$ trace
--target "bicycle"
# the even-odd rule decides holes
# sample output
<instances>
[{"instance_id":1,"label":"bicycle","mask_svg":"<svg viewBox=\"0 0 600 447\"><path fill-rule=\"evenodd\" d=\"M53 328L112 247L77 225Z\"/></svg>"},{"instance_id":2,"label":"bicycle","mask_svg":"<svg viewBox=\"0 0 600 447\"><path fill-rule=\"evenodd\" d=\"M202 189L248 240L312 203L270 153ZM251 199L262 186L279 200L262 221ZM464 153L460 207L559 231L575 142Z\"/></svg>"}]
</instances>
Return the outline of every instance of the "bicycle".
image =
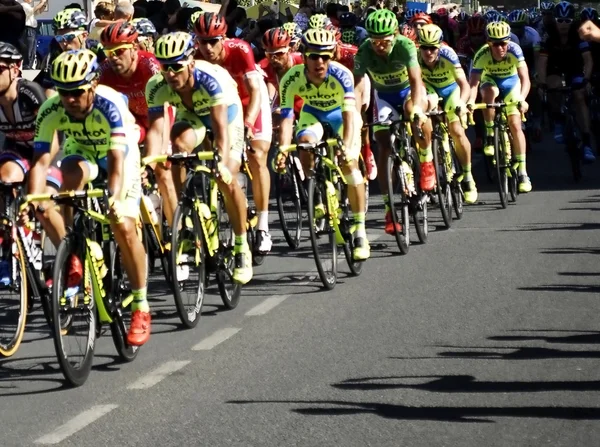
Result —
<instances>
[{"instance_id":1,"label":"bicycle","mask_svg":"<svg viewBox=\"0 0 600 447\"><path fill-rule=\"evenodd\" d=\"M92 365L96 340L101 334L103 325L109 325L115 347L122 361L131 362L136 358L140 348L128 344L127 335L130 318L132 297L127 294L126 282L119 250L112 236L109 217L105 214L108 207L108 194L106 189L88 189L50 194L26 195L24 203L51 201L74 208L73 226L59 245L54 263L52 297L52 328L55 348L60 368L66 380L73 386L81 386L88 378ZM69 284L69 261L72 254L83 260L83 275L77 284ZM68 344L80 335L83 341L74 343L81 351L71 356Z\"/></svg>"},{"instance_id":2,"label":"bicycle","mask_svg":"<svg viewBox=\"0 0 600 447\"><path fill-rule=\"evenodd\" d=\"M353 224L351 219L346 180L338 164L339 158L335 152L341 148L343 143L340 137L326 138L334 133L330 126L324 123L325 132L326 136L318 143L304 143L292 144L285 148L279 148L280 152L286 154L300 150L312 154L314 166L309 177L307 187L307 209L310 239L318 274L325 289L330 290L334 288L337 282L337 267L338 245L342 248L352 276L357 276L361 274L363 261L354 261L353 256L354 242L353 235L354 231ZM319 240L324 240L325 250L322 254L319 249Z\"/></svg>"},{"instance_id":3,"label":"bicycle","mask_svg":"<svg viewBox=\"0 0 600 447\"><path fill-rule=\"evenodd\" d=\"M519 103L506 103L502 101L493 103L480 103L469 106L470 111L486 109L495 109L495 114L493 124L493 136L494 154L491 161L488 160L495 170L497 183L501 206L504 210L508 205L508 197L510 193L510 202L516 202L518 193L518 189L517 185L518 179L517 172L518 162L512 162L512 136L508 126L506 110L507 107ZM470 113L469 124L474 125L472 113ZM525 116L521 114L522 121L525 121Z\"/></svg>"},{"instance_id":4,"label":"bicycle","mask_svg":"<svg viewBox=\"0 0 600 447\"><path fill-rule=\"evenodd\" d=\"M185 165L187 173L177 207L174 214L171 230L171 247L172 283L176 307L180 318L185 327L192 328L198 324L210 274L214 274L222 301L228 309L234 309L238 305L241 293L241 285L233 281L234 256L233 251L234 242L232 228L224 209L224 199L216 182L220 175L218 168L221 158L216 150L198 152L190 154L184 153L150 156L142 159L142 164L159 163L167 163ZM211 161L212 166L203 165L201 161Z\"/></svg>"}]
</instances>

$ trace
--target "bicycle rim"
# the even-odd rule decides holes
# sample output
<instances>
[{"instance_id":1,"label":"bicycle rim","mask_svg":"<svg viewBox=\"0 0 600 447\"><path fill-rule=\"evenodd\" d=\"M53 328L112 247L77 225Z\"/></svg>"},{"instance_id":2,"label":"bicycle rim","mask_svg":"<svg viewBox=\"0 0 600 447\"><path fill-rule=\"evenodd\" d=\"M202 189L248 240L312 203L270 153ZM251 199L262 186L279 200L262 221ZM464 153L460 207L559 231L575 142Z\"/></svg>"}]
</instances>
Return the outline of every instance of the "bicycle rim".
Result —
<instances>
[{"instance_id":1,"label":"bicycle rim","mask_svg":"<svg viewBox=\"0 0 600 447\"><path fill-rule=\"evenodd\" d=\"M120 250L115 242L111 242L110 253L110 272L113 283L112 286L112 303L105 304L112 307L110 310L113 321L110 325L112 338L116 349L122 361L129 362L133 361L139 352L139 347L135 346L129 345L127 341L127 335L131 321L131 300L125 301L129 296L131 290L122 261Z\"/></svg>"},{"instance_id":2,"label":"bicycle rim","mask_svg":"<svg viewBox=\"0 0 600 447\"><path fill-rule=\"evenodd\" d=\"M171 264L173 268L172 280L175 304L181 321L186 328L194 328L199 322L206 289L206 248L203 236L203 232L197 213L193 211L192 206L184 201L180 203L175 212L173 220L171 244Z\"/></svg>"},{"instance_id":3,"label":"bicycle rim","mask_svg":"<svg viewBox=\"0 0 600 447\"><path fill-rule=\"evenodd\" d=\"M503 147L503 141L498 128L495 128L494 133L494 146L495 150L496 172L496 176L499 196L500 198L501 207L505 209L508 203L508 195L507 197L508 184L505 165L505 153Z\"/></svg>"},{"instance_id":4,"label":"bicycle rim","mask_svg":"<svg viewBox=\"0 0 600 447\"><path fill-rule=\"evenodd\" d=\"M415 176L415 185L417 192L417 194L411 198L411 212L413 219L413 223L415 227L415 231L419 240L423 244L427 243L428 236L428 220L427 197L420 188L420 164L416 150L412 146L409 150L409 156L411 167Z\"/></svg>"},{"instance_id":5,"label":"bicycle rim","mask_svg":"<svg viewBox=\"0 0 600 447\"><path fill-rule=\"evenodd\" d=\"M2 256L3 262L7 262L10 273L10 285L0 288L0 355L6 357L12 356L18 349L21 343L24 333L26 323L28 302L27 287L27 278L25 262L25 254L19 237L14 238L11 237L3 243L3 252L6 248L6 256ZM11 233L11 229L4 226L5 236Z\"/></svg>"},{"instance_id":6,"label":"bicycle rim","mask_svg":"<svg viewBox=\"0 0 600 447\"><path fill-rule=\"evenodd\" d=\"M73 234L69 234L61 243L57 252L53 274L53 294L52 299L53 321L62 324L53 324L55 349L61 370L66 380L73 386L80 386L87 380L92 366L95 346L96 332L96 314L94 307L95 292L91 278L93 274L89 260L85 258L82 280L75 286L67 287L67 281L70 255L75 255L82 259L81 254L86 252L85 247L81 247L85 242Z\"/></svg>"},{"instance_id":7,"label":"bicycle rim","mask_svg":"<svg viewBox=\"0 0 600 447\"><path fill-rule=\"evenodd\" d=\"M280 222L284 236L289 247L293 249L297 249L300 243L301 232L302 228L302 212L299 185L296 176L293 171L294 168L288 167L287 173L276 176L275 185L277 205Z\"/></svg>"},{"instance_id":8,"label":"bicycle rim","mask_svg":"<svg viewBox=\"0 0 600 447\"><path fill-rule=\"evenodd\" d=\"M228 216L225 210L223 199L219 192L218 199L218 224L219 246L216 256L218 261L216 272L216 276L220 295L225 307L232 309L236 308L240 299L242 286L233 280L233 270L235 266L234 253L234 239L233 230Z\"/></svg>"},{"instance_id":9,"label":"bicycle rim","mask_svg":"<svg viewBox=\"0 0 600 447\"><path fill-rule=\"evenodd\" d=\"M410 243L410 234L409 211L408 198L406 192L405 175L400 165L401 161L396 155L389 155L387 162L387 174L388 187L390 210L394 227L401 225L401 232L395 232L394 234L396 241L402 255L408 254Z\"/></svg>"},{"instance_id":10,"label":"bicycle rim","mask_svg":"<svg viewBox=\"0 0 600 447\"><path fill-rule=\"evenodd\" d=\"M446 169L443 157L444 153L444 149L437 139L433 139L432 150L434 160L434 164L436 175L436 191L439 202L439 206L444 224L446 228L450 228L452 223L452 215L451 196L448 185Z\"/></svg>"},{"instance_id":11,"label":"bicycle rim","mask_svg":"<svg viewBox=\"0 0 600 447\"><path fill-rule=\"evenodd\" d=\"M354 243L353 236L349 231L348 238L343 245L343 249L346 261L348 265L350 272L353 276L358 276L362 273L363 261L355 261L353 258ZM350 220L350 216L348 215L349 205L346 189L347 187L340 180L336 186L337 190L339 191L338 196L341 197L342 203L345 203L345 211L341 217L341 220L345 222L348 227L351 227Z\"/></svg>"},{"instance_id":12,"label":"bicycle rim","mask_svg":"<svg viewBox=\"0 0 600 447\"><path fill-rule=\"evenodd\" d=\"M337 248L334 229L331 225L331 216L332 210L329 209L325 184L324 182L318 182L314 177L309 179L308 186L308 224L312 248L318 273L325 289L330 290L335 287L337 280ZM321 205L324 210L324 216L317 219L315 216L315 206Z\"/></svg>"}]
</instances>

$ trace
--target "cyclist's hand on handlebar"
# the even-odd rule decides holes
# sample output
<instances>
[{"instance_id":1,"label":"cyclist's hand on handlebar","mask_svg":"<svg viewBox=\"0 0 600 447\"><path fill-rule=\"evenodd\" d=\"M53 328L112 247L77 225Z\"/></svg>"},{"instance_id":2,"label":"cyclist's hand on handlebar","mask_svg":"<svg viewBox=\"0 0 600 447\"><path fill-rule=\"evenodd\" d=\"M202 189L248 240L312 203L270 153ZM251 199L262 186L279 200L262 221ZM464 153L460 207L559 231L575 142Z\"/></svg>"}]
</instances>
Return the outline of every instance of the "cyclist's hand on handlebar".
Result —
<instances>
[{"instance_id":1,"label":"cyclist's hand on handlebar","mask_svg":"<svg viewBox=\"0 0 600 447\"><path fill-rule=\"evenodd\" d=\"M217 168L219 176L224 183L228 185L232 182L232 176L231 171L227 168L223 162L219 162L217 165Z\"/></svg>"},{"instance_id":2,"label":"cyclist's hand on handlebar","mask_svg":"<svg viewBox=\"0 0 600 447\"><path fill-rule=\"evenodd\" d=\"M30 212L32 211L32 207L31 204L25 204L25 205L19 212L19 214L17 220L18 225L23 226L27 225L30 221Z\"/></svg>"},{"instance_id":3,"label":"cyclist's hand on handlebar","mask_svg":"<svg viewBox=\"0 0 600 447\"><path fill-rule=\"evenodd\" d=\"M272 160L272 169L276 172L282 174L286 172L286 170L287 154L286 154L282 152L278 151L274 158Z\"/></svg>"},{"instance_id":4,"label":"cyclist's hand on handlebar","mask_svg":"<svg viewBox=\"0 0 600 447\"><path fill-rule=\"evenodd\" d=\"M421 107L417 106L413 106L411 111L410 113L410 117L411 121L421 126L426 122L428 118L424 113Z\"/></svg>"},{"instance_id":5,"label":"cyclist's hand on handlebar","mask_svg":"<svg viewBox=\"0 0 600 447\"><path fill-rule=\"evenodd\" d=\"M529 105L526 101L522 100L524 101L519 102L518 109L519 107L519 110L523 115L527 113L529 109Z\"/></svg>"}]
</instances>

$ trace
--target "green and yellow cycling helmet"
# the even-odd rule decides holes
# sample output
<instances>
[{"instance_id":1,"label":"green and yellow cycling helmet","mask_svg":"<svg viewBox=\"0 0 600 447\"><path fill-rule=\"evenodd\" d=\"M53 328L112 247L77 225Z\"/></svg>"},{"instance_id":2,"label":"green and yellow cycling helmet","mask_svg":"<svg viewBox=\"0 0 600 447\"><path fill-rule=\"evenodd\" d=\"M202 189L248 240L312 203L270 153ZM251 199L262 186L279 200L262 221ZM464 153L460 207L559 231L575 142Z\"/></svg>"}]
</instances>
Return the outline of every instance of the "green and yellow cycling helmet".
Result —
<instances>
[{"instance_id":1,"label":"green and yellow cycling helmet","mask_svg":"<svg viewBox=\"0 0 600 447\"><path fill-rule=\"evenodd\" d=\"M309 29L304 34L302 40L304 54L316 54L333 53L336 47L337 43L336 37L334 31L327 30Z\"/></svg>"},{"instance_id":2,"label":"green and yellow cycling helmet","mask_svg":"<svg viewBox=\"0 0 600 447\"><path fill-rule=\"evenodd\" d=\"M342 32L341 39L342 43L355 45L356 43L356 33L355 29L345 29L347 30L342 30Z\"/></svg>"},{"instance_id":3,"label":"green and yellow cycling helmet","mask_svg":"<svg viewBox=\"0 0 600 447\"><path fill-rule=\"evenodd\" d=\"M488 40L495 41L506 41L510 39L511 29L508 23L502 22L492 22L486 25L486 35Z\"/></svg>"},{"instance_id":4,"label":"green and yellow cycling helmet","mask_svg":"<svg viewBox=\"0 0 600 447\"><path fill-rule=\"evenodd\" d=\"M308 23L308 29L324 29L327 25L331 24L331 22L327 15L323 14L314 14L310 19Z\"/></svg>"},{"instance_id":5,"label":"green and yellow cycling helmet","mask_svg":"<svg viewBox=\"0 0 600 447\"><path fill-rule=\"evenodd\" d=\"M201 15L205 13L205 11L195 11L190 17L188 23L188 32L193 33L195 24L200 16Z\"/></svg>"},{"instance_id":6,"label":"green and yellow cycling helmet","mask_svg":"<svg viewBox=\"0 0 600 447\"><path fill-rule=\"evenodd\" d=\"M439 48L441 46L443 39L443 32L439 26L432 24L428 24L421 27L418 31L418 41L419 45L430 47L435 47Z\"/></svg>"},{"instance_id":7,"label":"green and yellow cycling helmet","mask_svg":"<svg viewBox=\"0 0 600 447\"><path fill-rule=\"evenodd\" d=\"M302 31L300 27L294 22L288 22L284 24L283 23L282 27L291 37L291 44L294 45L301 40L302 36Z\"/></svg>"},{"instance_id":8,"label":"green and yellow cycling helmet","mask_svg":"<svg viewBox=\"0 0 600 447\"><path fill-rule=\"evenodd\" d=\"M398 21L395 14L391 11L386 9L381 9L370 14L365 23L365 27L370 37L374 37L376 38L389 36L395 34L398 29Z\"/></svg>"},{"instance_id":9,"label":"green and yellow cycling helmet","mask_svg":"<svg viewBox=\"0 0 600 447\"><path fill-rule=\"evenodd\" d=\"M191 35L185 32L173 32L159 37L155 44L155 55L160 63L175 63L187 58L195 52L193 39Z\"/></svg>"},{"instance_id":10,"label":"green and yellow cycling helmet","mask_svg":"<svg viewBox=\"0 0 600 447\"><path fill-rule=\"evenodd\" d=\"M92 51L85 49L77 50L63 52L53 61L51 71L51 78L57 88L68 90L73 90L82 88L91 85L98 75L98 64L96 55Z\"/></svg>"},{"instance_id":11,"label":"green and yellow cycling helmet","mask_svg":"<svg viewBox=\"0 0 600 447\"><path fill-rule=\"evenodd\" d=\"M85 30L87 26L87 19L85 15L81 10L77 9L66 9L58 12L55 16L53 20L53 27L55 31L62 30Z\"/></svg>"}]
</instances>

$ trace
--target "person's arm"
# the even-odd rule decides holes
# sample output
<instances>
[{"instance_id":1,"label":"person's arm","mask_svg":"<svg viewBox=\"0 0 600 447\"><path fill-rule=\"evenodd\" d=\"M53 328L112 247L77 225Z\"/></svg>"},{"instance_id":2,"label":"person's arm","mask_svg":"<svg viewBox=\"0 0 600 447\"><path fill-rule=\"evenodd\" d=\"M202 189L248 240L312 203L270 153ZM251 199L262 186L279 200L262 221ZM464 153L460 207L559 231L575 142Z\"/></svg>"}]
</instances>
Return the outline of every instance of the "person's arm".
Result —
<instances>
[{"instance_id":1,"label":"person's arm","mask_svg":"<svg viewBox=\"0 0 600 447\"><path fill-rule=\"evenodd\" d=\"M122 193L124 174L124 169L125 153L121 148L115 149L112 148L107 151L107 155L108 175L107 184L110 195L113 200L119 200Z\"/></svg>"},{"instance_id":2,"label":"person's arm","mask_svg":"<svg viewBox=\"0 0 600 447\"><path fill-rule=\"evenodd\" d=\"M469 81L470 89L470 96L467 102L470 103L475 103L481 78L481 71L476 71L472 69L470 73Z\"/></svg>"},{"instance_id":3,"label":"person's arm","mask_svg":"<svg viewBox=\"0 0 600 447\"><path fill-rule=\"evenodd\" d=\"M40 1L37 5L33 7L33 14L35 15L42 11L43 9L46 5L48 0L40 0Z\"/></svg>"},{"instance_id":4,"label":"person's arm","mask_svg":"<svg viewBox=\"0 0 600 447\"><path fill-rule=\"evenodd\" d=\"M583 63L584 61L583 74L584 78L587 82L591 80L593 65L593 60L592 56L591 51L587 50L589 51L585 51L582 53Z\"/></svg>"},{"instance_id":5,"label":"person's arm","mask_svg":"<svg viewBox=\"0 0 600 447\"><path fill-rule=\"evenodd\" d=\"M364 96L365 84L364 75L356 76L354 76L355 88L356 106L358 113L362 113L363 100Z\"/></svg>"},{"instance_id":6,"label":"person's arm","mask_svg":"<svg viewBox=\"0 0 600 447\"><path fill-rule=\"evenodd\" d=\"M218 148L224 164L226 165L229 159L230 145L228 129L228 106L225 104L220 104L210 107L210 115L214 136L214 144L216 148Z\"/></svg>"},{"instance_id":7,"label":"person's arm","mask_svg":"<svg viewBox=\"0 0 600 447\"><path fill-rule=\"evenodd\" d=\"M250 97L250 100L245 112L244 121L245 125L253 128L259 114L261 105L261 91L260 84L261 80L257 73L257 75L251 75L244 78L245 85Z\"/></svg>"},{"instance_id":8,"label":"person's arm","mask_svg":"<svg viewBox=\"0 0 600 447\"><path fill-rule=\"evenodd\" d=\"M521 99L524 100L526 99L530 91L531 85L529 74L529 70L526 64L523 64L517 69L517 73L521 83Z\"/></svg>"},{"instance_id":9,"label":"person's arm","mask_svg":"<svg viewBox=\"0 0 600 447\"><path fill-rule=\"evenodd\" d=\"M424 93L425 88L422 80L422 76L420 67L418 64L407 68L408 75L413 106L421 107L421 103L422 105L425 100Z\"/></svg>"},{"instance_id":10,"label":"person's arm","mask_svg":"<svg viewBox=\"0 0 600 447\"><path fill-rule=\"evenodd\" d=\"M294 102L296 91L294 84L294 80L299 78L297 66L295 66L286 73L280 81L279 88L281 121L279 135L279 146L286 146L290 144L293 136L294 109Z\"/></svg>"},{"instance_id":11,"label":"person's arm","mask_svg":"<svg viewBox=\"0 0 600 447\"><path fill-rule=\"evenodd\" d=\"M51 163L58 151L58 147L56 135L56 130L58 123L55 117L57 112L53 111L59 98L46 100L42 105L36 119L36 130L34 140L34 153L32 165L28 175L28 181L27 190L29 194L39 194L44 192L46 181L47 173Z\"/></svg>"}]
</instances>

